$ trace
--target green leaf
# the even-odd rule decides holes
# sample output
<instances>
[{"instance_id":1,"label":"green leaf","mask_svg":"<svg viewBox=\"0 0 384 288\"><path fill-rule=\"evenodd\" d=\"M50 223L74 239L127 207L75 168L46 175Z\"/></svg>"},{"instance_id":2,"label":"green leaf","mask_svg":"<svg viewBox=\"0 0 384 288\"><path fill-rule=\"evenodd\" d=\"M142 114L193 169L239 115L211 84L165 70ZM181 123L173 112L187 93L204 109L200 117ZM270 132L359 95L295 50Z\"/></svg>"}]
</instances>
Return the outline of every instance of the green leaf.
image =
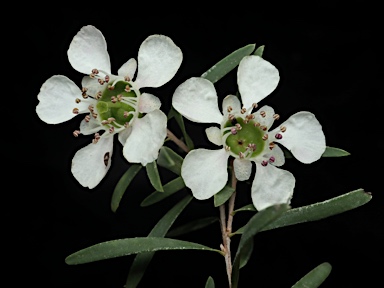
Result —
<instances>
[{"instance_id":1,"label":"green leaf","mask_svg":"<svg viewBox=\"0 0 384 288\"><path fill-rule=\"evenodd\" d=\"M373 196L362 189L358 189L353 191L352 191L325 201L297 208L291 209L283 214L280 218L263 228L263 231L269 230L291 225L323 219L335 215L348 211L363 205L370 201ZM244 230L244 226L230 235L238 234L242 234Z\"/></svg>"},{"instance_id":2,"label":"green leaf","mask_svg":"<svg viewBox=\"0 0 384 288\"><path fill-rule=\"evenodd\" d=\"M147 174L152 186L157 190L155 191L164 192L160 177L157 166L156 161L152 161L154 162L149 163L145 166L146 168Z\"/></svg>"},{"instance_id":3,"label":"green leaf","mask_svg":"<svg viewBox=\"0 0 384 288\"><path fill-rule=\"evenodd\" d=\"M115 258L146 252L151 252L165 250L197 250L217 252L223 255L222 251L200 244L186 241L160 237L137 237L133 238L128 238L108 241L99 243L80 250L66 257L65 262L69 265L75 265L89 263L97 261Z\"/></svg>"},{"instance_id":4,"label":"green leaf","mask_svg":"<svg viewBox=\"0 0 384 288\"><path fill-rule=\"evenodd\" d=\"M169 229L176 219L193 198L192 196L188 195L179 202L162 217L148 235L148 237L164 237ZM136 287L139 283L143 276L145 271L153 257L155 252L139 253L134 259L129 271L125 287Z\"/></svg>"},{"instance_id":5,"label":"green leaf","mask_svg":"<svg viewBox=\"0 0 384 288\"><path fill-rule=\"evenodd\" d=\"M132 164L120 179L115 188L112 195L111 202L111 208L113 212L116 212L119 206L121 200L127 188L131 182L143 166L140 164Z\"/></svg>"},{"instance_id":6,"label":"green leaf","mask_svg":"<svg viewBox=\"0 0 384 288\"><path fill-rule=\"evenodd\" d=\"M264 51L264 47L266 46L263 45L261 46L259 46L255 51L253 54L257 56L263 57L262 56Z\"/></svg>"},{"instance_id":7,"label":"green leaf","mask_svg":"<svg viewBox=\"0 0 384 288\"><path fill-rule=\"evenodd\" d=\"M254 246L254 241L249 241L249 243L248 244L244 246L242 253L241 251L241 256L239 265L239 269L243 268L248 262L252 254Z\"/></svg>"},{"instance_id":8,"label":"green leaf","mask_svg":"<svg viewBox=\"0 0 384 288\"><path fill-rule=\"evenodd\" d=\"M210 276L209 276L206 282L205 287L206 288L215 288L215 284L213 278Z\"/></svg>"},{"instance_id":9,"label":"green leaf","mask_svg":"<svg viewBox=\"0 0 384 288\"><path fill-rule=\"evenodd\" d=\"M140 206L145 207L151 205L160 201L170 196L179 191L185 187L185 184L182 178L183 177L178 177L165 184L163 187L164 192L160 192L156 191L152 193L148 196L141 202Z\"/></svg>"},{"instance_id":10,"label":"green leaf","mask_svg":"<svg viewBox=\"0 0 384 288\"><path fill-rule=\"evenodd\" d=\"M204 217L206 218L197 219L187 223L181 226L174 228L168 232L166 236L169 237L173 237L178 236L195 231L199 229L201 229L212 224L213 223L218 222L218 218L216 217Z\"/></svg>"},{"instance_id":11,"label":"green leaf","mask_svg":"<svg viewBox=\"0 0 384 288\"><path fill-rule=\"evenodd\" d=\"M350 153L346 151L339 148L331 147L327 146L325 151L322 155L322 157L339 157L346 156L350 155Z\"/></svg>"},{"instance_id":12,"label":"green leaf","mask_svg":"<svg viewBox=\"0 0 384 288\"><path fill-rule=\"evenodd\" d=\"M245 226L244 231L240 239L234 261L232 279L232 287L237 288L239 276L239 272L241 259L245 259L248 257L245 251L250 251L249 245L253 245L249 242L253 241L253 237L259 232L266 226L274 221L280 217L289 207L288 205L283 204L279 205L274 205L262 210L257 213L249 220Z\"/></svg>"},{"instance_id":13,"label":"green leaf","mask_svg":"<svg viewBox=\"0 0 384 288\"><path fill-rule=\"evenodd\" d=\"M320 286L325 280L329 275L332 269L332 267L328 262L324 262L316 267L304 276L297 282L291 287L294 288L316 288Z\"/></svg>"},{"instance_id":14,"label":"green leaf","mask_svg":"<svg viewBox=\"0 0 384 288\"><path fill-rule=\"evenodd\" d=\"M233 52L224 58L214 65L207 71L200 76L214 83L218 81L237 66L240 62L244 56L250 55L255 48L255 44L249 44Z\"/></svg>"},{"instance_id":15,"label":"green leaf","mask_svg":"<svg viewBox=\"0 0 384 288\"><path fill-rule=\"evenodd\" d=\"M232 213L232 215L234 215L238 212L243 211L250 211L255 212L257 211L253 204L249 204L245 206L235 210Z\"/></svg>"},{"instance_id":16,"label":"green leaf","mask_svg":"<svg viewBox=\"0 0 384 288\"><path fill-rule=\"evenodd\" d=\"M235 190L235 189L231 187L226 185L223 189L216 194L214 196L214 206L217 207L225 203L231 196Z\"/></svg>"},{"instance_id":17,"label":"green leaf","mask_svg":"<svg viewBox=\"0 0 384 288\"><path fill-rule=\"evenodd\" d=\"M173 106L172 106L168 115L168 120L169 120L173 117L174 117L176 121L182 132L185 142L185 143L190 150L194 149L194 145L193 142L190 137L187 133L185 128L184 121L182 116L179 112L175 110Z\"/></svg>"},{"instance_id":18,"label":"green leaf","mask_svg":"<svg viewBox=\"0 0 384 288\"><path fill-rule=\"evenodd\" d=\"M159 155L157 159L157 163L158 165L171 171L178 175L181 175L181 167L183 160L183 158L178 154L168 147L164 146L163 145L160 149Z\"/></svg>"},{"instance_id":19,"label":"green leaf","mask_svg":"<svg viewBox=\"0 0 384 288\"><path fill-rule=\"evenodd\" d=\"M341 157L350 155L350 153L346 151L339 148L332 147L328 146L326 146L326 148L323 154L322 153L322 157ZM289 159L290 158L294 158L293 154L288 150L286 149L283 150L285 158Z\"/></svg>"}]
</instances>

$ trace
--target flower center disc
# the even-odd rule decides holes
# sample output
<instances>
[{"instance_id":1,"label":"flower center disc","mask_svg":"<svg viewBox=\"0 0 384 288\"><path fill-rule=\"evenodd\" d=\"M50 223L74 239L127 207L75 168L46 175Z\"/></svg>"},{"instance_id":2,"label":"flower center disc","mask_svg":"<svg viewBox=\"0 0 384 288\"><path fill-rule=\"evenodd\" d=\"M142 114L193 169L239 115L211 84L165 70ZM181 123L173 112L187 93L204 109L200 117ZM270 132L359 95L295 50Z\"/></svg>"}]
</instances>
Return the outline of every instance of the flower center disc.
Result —
<instances>
[{"instance_id":1,"label":"flower center disc","mask_svg":"<svg viewBox=\"0 0 384 288\"><path fill-rule=\"evenodd\" d=\"M246 123L241 117L238 117L233 120L226 123L225 127L230 127L237 124L242 128L235 131L238 133L229 135L226 140L226 145L228 145L234 154L239 155L240 152L245 154L247 158L251 158L255 157L261 153L264 148L265 142L262 137L265 134L263 130L261 130L259 126L255 126L255 121L251 120ZM226 133L231 133L230 131Z\"/></svg>"},{"instance_id":2,"label":"flower center disc","mask_svg":"<svg viewBox=\"0 0 384 288\"><path fill-rule=\"evenodd\" d=\"M131 86L128 82L122 81L118 81L114 86L114 90L107 89L106 88L96 106L99 114L102 120L106 120L109 118L115 118L115 121L121 125L123 125L127 122L129 122L133 117L132 113L127 116L126 115L127 112L135 111L137 109L123 102L119 101L112 101L113 97L118 97L118 95L125 97L138 98L135 92L131 90L128 92L125 90L127 85Z\"/></svg>"}]
</instances>

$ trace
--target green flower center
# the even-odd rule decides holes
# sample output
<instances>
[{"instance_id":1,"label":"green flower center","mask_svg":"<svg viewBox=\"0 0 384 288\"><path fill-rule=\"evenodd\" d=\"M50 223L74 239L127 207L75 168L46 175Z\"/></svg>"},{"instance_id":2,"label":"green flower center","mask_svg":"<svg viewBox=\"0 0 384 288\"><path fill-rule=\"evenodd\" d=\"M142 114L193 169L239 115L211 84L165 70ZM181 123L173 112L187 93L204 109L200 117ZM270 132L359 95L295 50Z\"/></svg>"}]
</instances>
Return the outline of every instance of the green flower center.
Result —
<instances>
[{"instance_id":1,"label":"green flower center","mask_svg":"<svg viewBox=\"0 0 384 288\"><path fill-rule=\"evenodd\" d=\"M265 142L266 141L262 139L265 133L255 121L251 120L246 122L240 117L227 121L224 127L232 127L231 130L224 132L232 134L226 138L226 145L230 147L230 151L237 155L242 155L247 158L252 158L257 156L264 150Z\"/></svg>"},{"instance_id":2,"label":"green flower center","mask_svg":"<svg viewBox=\"0 0 384 288\"><path fill-rule=\"evenodd\" d=\"M137 95L133 90L127 89L127 84L130 89L131 85L126 81L119 81L114 85L114 89L105 89L103 93L96 106L98 113L102 120L107 120L111 118L116 119L111 123L117 127L116 123L122 125L130 122L136 112L137 108ZM124 96L124 102L118 99Z\"/></svg>"}]
</instances>

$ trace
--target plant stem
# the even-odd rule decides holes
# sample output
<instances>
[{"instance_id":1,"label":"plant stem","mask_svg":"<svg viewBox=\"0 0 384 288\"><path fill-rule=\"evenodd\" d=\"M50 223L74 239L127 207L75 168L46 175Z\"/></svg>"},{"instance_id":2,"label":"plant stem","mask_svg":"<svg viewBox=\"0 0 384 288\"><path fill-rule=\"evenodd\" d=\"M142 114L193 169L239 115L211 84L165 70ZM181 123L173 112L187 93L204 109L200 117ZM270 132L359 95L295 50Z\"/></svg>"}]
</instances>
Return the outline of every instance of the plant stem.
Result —
<instances>
[{"instance_id":1,"label":"plant stem","mask_svg":"<svg viewBox=\"0 0 384 288\"><path fill-rule=\"evenodd\" d=\"M178 138L168 129L167 130L167 135L170 140L171 140L184 151L185 151L187 154L190 150L185 143Z\"/></svg>"},{"instance_id":2,"label":"plant stem","mask_svg":"<svg viewBox=\"0 0 384 288\"><path fill-rule=\"evenodd\" d=\"M225 208L225 204L220 205L219 210L220 208L220 219L222 235L223 242L222 249L224 250L227 275L228 276L229 288L233 287L232 286L232 268L231 251L230 244L231 240L229 235L232 233L233 213L235 204L237 179L236 178L233 167L233 163L232 161L231 185L235 190L231 196L228 202L228 218L226 222Z\"/></svg>"}]
</instances>

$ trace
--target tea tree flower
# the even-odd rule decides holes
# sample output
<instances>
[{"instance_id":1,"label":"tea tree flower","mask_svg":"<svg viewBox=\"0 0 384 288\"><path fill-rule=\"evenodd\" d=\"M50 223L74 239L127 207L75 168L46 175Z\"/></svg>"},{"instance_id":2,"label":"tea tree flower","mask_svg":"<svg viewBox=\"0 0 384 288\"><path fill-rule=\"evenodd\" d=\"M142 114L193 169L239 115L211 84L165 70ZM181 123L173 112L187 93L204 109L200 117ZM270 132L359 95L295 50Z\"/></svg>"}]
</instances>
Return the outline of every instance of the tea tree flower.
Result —
<instances>
[{"instance_id":1,"label":"tea tree flower","mask_svg":"<svg viewBox=\"0 0 384 288\"><path fill-rule=\"evenodd\" d=\"M304 111L294 114L276 128L270 129L275 121L279 119L279 115L275 113L272 107L266 105L253 112L257 107L257 103L274 91L280 79L278 70L272 64L260 57L252 55L244 57L239 64L237 72L237 81L242 103L235 95L229 95L223 100L221 113L218 107L218 99L215 88L211 82L201 77L192 77L180 85L174 92L172 103L175 109L189 120L199 123L217 123L220 127L213 126L206 129L207 138L213 143L223 148L217 150L195 149L188 153L183 162L181 173L185 183L191 190L195 198L203 200L211 197L222 189L228 181L228 174L227 169L229 156L234 158L233 166L236 178L241 181L249 180L252 170L252 162L256 164L256 172L252 184L251 193L254 206L259 210L275 204L290 203L295 185L295 178L290 172L280 168L285 162L284 154L279 145L286 146L299 161L306 163L311 163L319 159L325 150L325 137L320 124L312 113Z\"/></svg>"},{"instance_id":2,"label":"tea tree flower","mask_svg":"<svg viewBox=\"0 0 384 288\"><path fill-rule=\"evenodd\" d=\"M61 75L55 75L48 79L42 86L38 98L39 102L35 110L40 118L48 124L58 124L71 119L79 114L86 114L80 125L80 129L73 132L74 136L95 134L92 143L81 149L74 156L72 162L72 173L82 186L94 188L103 178L110 167L113 148L113 136L118 133L118 139L122 143L124 156L130 162L145 165L155 160L166 137L166 129L167 117L160 109L161 103L158 97L151 94L139 91L145 87L159 87L171 80L181 65L182 59L182 52L169 37L162 35L152 35L143 41L138 52L138 59L131 58L117 71L117 75L111 74L111 65L106 42L102 33L96 28L89 25L82 28L73 39L68 50L68 59L74 69L86 75L83 79L81 90L75 83L65 76Z\"/></svg>"}]
</instances>

